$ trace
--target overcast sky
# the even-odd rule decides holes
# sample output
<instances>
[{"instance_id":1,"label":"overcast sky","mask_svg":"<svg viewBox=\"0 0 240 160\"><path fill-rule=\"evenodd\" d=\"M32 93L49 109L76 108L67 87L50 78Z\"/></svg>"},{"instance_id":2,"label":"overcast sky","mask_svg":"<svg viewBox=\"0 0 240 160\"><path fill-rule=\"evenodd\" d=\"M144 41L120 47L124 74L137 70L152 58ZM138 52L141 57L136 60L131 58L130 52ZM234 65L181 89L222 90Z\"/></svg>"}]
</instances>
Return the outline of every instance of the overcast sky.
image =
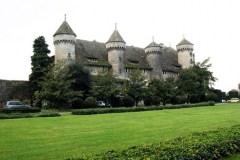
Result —
<instances>
[{"instance_id":1,"label":"overcast sky","mask_svg":"<svg viewBox=\"0 0 240 160\"><path fill-rule=\"evenodd\" d=\"M237 89L237 86L240 81L240 53L239 49L240 39L240 0L5 0L1 2L0 11L0 42L1 46L0 59L0 79L17 80L28 80L28 77L31 72L31 60L30 58L33 54L32 49L33 41L39 36L44 36L51 51L51 55L54 55L53 35L64 20L64 14L67 14L67 21L76 34L78 39L90 40L95 40L101 42L106 42L109 38L114 29L115 22L121 35L128 45L145 48L152 40L153 35L156 43L163 43L176 49L176 44L182 40L184 34L186 39L194 44L194 52L196 56L196 61L200 62L209 57L212 64L211 70L218 79L214 87L227 92L232 89Z\"/></svg>"}]
</instances>

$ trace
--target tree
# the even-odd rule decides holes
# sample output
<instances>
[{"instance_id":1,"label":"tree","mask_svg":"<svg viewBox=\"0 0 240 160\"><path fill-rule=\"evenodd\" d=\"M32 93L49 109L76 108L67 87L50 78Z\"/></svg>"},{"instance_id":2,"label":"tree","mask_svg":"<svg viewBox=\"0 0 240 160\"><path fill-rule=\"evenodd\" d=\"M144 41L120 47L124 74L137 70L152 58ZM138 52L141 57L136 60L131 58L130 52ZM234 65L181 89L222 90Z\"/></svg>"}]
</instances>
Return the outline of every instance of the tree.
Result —
<instances>
[{"instance_id":1,"label":"tree","mask_svg":"<svg viewBox=\"0 0 240 160\"><path fill-rule=\"evenodd\" d=\"M63 65L60 63L55 64L57 65L52 65L50 68L49 72L45 75L44 79L41 83L42 89L39 91L35 91L35 95L38 101L45 101L48 103L49 107L54 108L60 109L65 108L70 108L72 105L72 103L82 98L82 91L76 90L78 91L74 91L71 86L72 84L75 80L70 78L72 75L71 73L68 65Z\"/></svg>"},{"instance_id":2,"label":"tree","mask_svg":"<svg viewBox=\"0 0 240 160\"><path fill-rule=\"evenodd\" d=\"M147 89L146 84L146 78L141 74L140 70L135 70L129 74L129 79L126 84L126 90L125 88L127 95L128 95L132 97L135 101L135 105L137 106L140 101L143 100L146 94Z\"/></svg>"},{"instance_id":3,"label":"tree","mask_svg":"<svg viewBox=\"0 0 240 160\"><path fill-rule=\"evenodd\" d=\"M100 74L94 77L95 79L94 83L93 81L93 86L91 92L93 96L97 98L97 99L105 102L105 104L108 104L110 99L113 97L116 97L120 95L121 93L121 86L116 83L116 80L110 72L106 73Z\"/></svg>"},{"instance_id":4,"label":"tree","mask_svg":"<svg viewBox=\"0 0 240 160\"><path fill-rule=\"evenodd\" d=\"M149 88L154 92L156 96L160 97L161 101L162 101L164 106L165 106L168 101L170 101L171 98L175 96L176 96L176 86L175 79L172 77L170 77L165 80L161 79L162 80L154 80L149 84Z\"/></svg>"},{"instance_id":5,"label":"tree","mask_svg":"<svg viewBox=\"0 0 240 160\"><path fill-rule=\"evenodd\" d=\"M213 75L213 74L209 69L211 66L211 64L209 64L209 58L200 63L195 64L193 67L192 67L182 70L179 75L177 81L179 91L183 93L186 97L189 104L190 100L196 97L200 97L199 98L204 95L209 91L210 87L216 80L216 79Z\"/></svg>"},{"instance_id":6,"label":"tree","mask_svg":"<svg viewBox=\"0 0 240 160\"><path fill-rule=\"evenodd\" d=\"M74 80L71 85L71 89L75 91L83 91L84 95L84 97L86 97L87 93L88 95L91 88L91 76L88 70L84 69L84 68L80 63L76 62L73 62L69 64L69 80Z\"/></svg>"},{"instance_id":7,"label":"tree","mask_svg":"<svg viewBox=\"0 0 240 160\"><path fill-rule=\"evenodd\" d=\"M34 98L34 92L42 90L41 81L42 83L45 75L48 71L49 66L53 61L53 59L47 55L51 52L50 51L48 48L48 45L46 44L45 39L42 35L34 40L33 49L33 56L31 56L32 73L29 76L30 87L31 97L32 101ZM42 102L38 102L37 105L40 106Z\"/></svg>"},{"instance_id":8,"label":"tree","mask_svg":"<svg viewBox=\"0 0 240 160\"><path fill-rule=\"evenodd\" d=\"M232 89L232 90L228 92L228 95L229 99L234 98L238 98L239 96L238 91L236 89Z\"/></svg>"}]
</instances>

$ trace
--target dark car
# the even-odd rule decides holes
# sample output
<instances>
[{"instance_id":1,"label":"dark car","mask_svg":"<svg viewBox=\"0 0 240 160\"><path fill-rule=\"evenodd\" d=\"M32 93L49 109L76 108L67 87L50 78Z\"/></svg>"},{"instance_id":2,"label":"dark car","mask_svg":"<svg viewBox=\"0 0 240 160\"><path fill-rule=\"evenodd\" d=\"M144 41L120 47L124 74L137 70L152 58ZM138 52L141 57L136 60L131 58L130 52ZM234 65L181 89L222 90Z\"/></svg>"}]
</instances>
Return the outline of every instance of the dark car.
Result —
<instances>
[{"instance_id":1,"label":"dark car","mask_svg":"<svg viewBox=\"0 0 240 160\"><path fill-rule=\"evenodd\" d=\"M32 106L27 105L22 102L18 101L7 101L4 106L4 108L29 108Z\"/></svg>"}]
</instances>

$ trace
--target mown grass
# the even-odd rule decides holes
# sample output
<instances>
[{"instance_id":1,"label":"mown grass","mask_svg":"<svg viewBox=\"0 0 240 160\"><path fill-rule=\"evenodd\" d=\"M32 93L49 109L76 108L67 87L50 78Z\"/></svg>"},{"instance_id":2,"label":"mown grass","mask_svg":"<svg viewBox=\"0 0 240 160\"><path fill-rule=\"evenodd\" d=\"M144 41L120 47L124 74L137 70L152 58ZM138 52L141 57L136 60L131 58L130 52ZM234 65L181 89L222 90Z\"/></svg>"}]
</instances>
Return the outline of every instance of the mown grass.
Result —
<instances>
[{"instance_id":1,"label":"mown grass","mask_svg":"<svg viewBox=\"0 0 240 160\"><path fill-rule=\"evenodd\" d=\"M149 144L190 134L190 133L205 130L213 130L220 127L225 127L240 124L240 104L228 104L211 107L205 107L181 109L140 112L111 114L93 115L82 116L74 115L68 115L59 117L45 118L18 119L0 120L0 155L1 159L64 159L64 158L86 154L95 154L106 150L117 149L123 149L134 145Z\"/></svg>"}]
</instances>

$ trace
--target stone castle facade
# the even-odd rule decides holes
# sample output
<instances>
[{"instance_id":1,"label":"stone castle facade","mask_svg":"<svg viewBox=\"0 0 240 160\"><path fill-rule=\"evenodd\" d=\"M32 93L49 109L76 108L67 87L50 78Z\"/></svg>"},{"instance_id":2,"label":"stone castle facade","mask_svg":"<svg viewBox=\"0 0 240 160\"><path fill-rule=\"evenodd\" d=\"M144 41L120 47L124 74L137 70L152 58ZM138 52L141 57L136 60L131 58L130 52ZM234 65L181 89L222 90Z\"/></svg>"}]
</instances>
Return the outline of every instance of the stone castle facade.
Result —
<instances>
[{"instance_id":1,"label":"stone castle facade","mask_svg":"<svg viewBox=\"0 0 240 160\"><path fill-rule=\"evenodd\" d=\"M65 19L61 25L53 36L54 40L55 52L55 63L59 60L74 60L78 61L83 64L85 68L89 70L92 75L96 75L108 71L112 71L113 75L117 78L122 79L128 79L128 75L134 70L137 69L141 70L142 74L149 80L156 79L164 79L168 77L172 77L177 76L181 69L187 68L193 65L195 60L195 56L193 53L193 44L188 41L184 38L176 47L176 50L171 47L167 47L162 44L158 44L153 41L144 49L139 47L127 46L116 27L109 39L106 43L102 43L95 41L88 41L84 40L76 39L76 35L73 31Z\"/></svg>"}]
</instances>

